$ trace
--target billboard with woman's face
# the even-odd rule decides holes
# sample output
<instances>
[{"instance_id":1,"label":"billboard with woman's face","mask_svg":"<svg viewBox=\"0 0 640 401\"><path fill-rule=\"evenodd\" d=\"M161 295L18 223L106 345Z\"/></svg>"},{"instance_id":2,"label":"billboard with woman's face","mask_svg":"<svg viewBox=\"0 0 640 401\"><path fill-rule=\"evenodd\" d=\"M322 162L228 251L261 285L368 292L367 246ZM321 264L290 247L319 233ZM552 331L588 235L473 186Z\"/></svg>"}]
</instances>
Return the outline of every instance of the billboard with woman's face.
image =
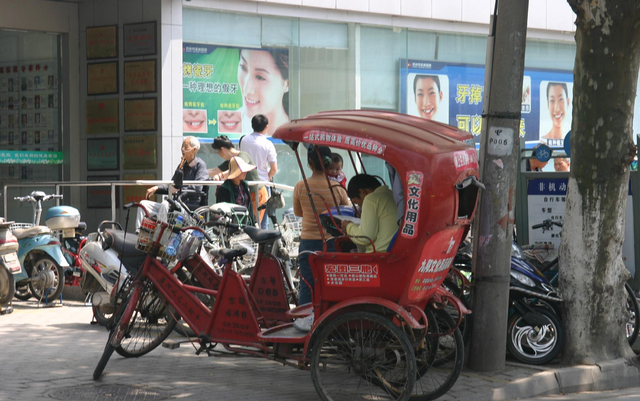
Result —
<instances>
[{"instance_id":1,"label":"billboard with woman's face","mask_svg":"<svg viewBox=\"0 0 640 401\"><path fill-rule=\"evenodd\" d=\"M409 73L407 78L408 84L412 83L413 90L407 90L407 114L445 123L449 123L449 95L448 91L449 85L449 81L447 75L438 75Z\"/></svg>"},{"instance_id":2,"label":"billboard with woman's face","mask_svg":"<svg viewBox=\"0 0 640 401\"><path fill-rule=\"evenodd\" d=\"M223 133L233 139L252 132L251 119L258 114L266 115L270 123L267 129L267 136L271 136L279 126L289 121L288 93L289 89L289 57L287 49L264 48L260 49L237 48L187 43L183 43L183 132L199 137L213 138Z\"/></svg>"},{"instance_id":3,"label":"billboard with woman's face","mask_svg":"<svg viewBox=\"0 0 640 401\"><path fill-rule=\"evenodd\" d=\"M485 94L485 66L444 62L400 59L400 112L453 125L474 135L478 144L482 128L483 101ZM525 140L527 148L531 148L541 141L546 143L552 148L563 148L565 134L570 130L571 120L572 71L565 71L527 68L524 72L522 89L514 88L521 96L521 120L519 130L519 136Z\"/></svg>"}]
</instances>

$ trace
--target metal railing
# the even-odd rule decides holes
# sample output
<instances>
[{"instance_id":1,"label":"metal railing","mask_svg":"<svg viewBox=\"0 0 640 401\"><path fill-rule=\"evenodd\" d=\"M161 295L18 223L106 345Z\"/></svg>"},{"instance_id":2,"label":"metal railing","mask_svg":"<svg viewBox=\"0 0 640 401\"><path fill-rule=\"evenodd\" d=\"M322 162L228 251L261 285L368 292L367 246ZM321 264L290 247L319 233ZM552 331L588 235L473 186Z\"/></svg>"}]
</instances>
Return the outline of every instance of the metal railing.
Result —
<instances>
[{"instance_id":1,"label":"metal railing","mask_svg":"<svg viewBox=\"0 0 640 401\"><path fill-rule=\"evenodd\" d=\"M137 180L133 181L69 181L39 182L19 184L5 184L3 187L3 211L5 218L8 216L8 198L7 196L9 188L17 188L32 187L41 188L55 186L55 194L60 194L60 187L80 187L103 186L109 186L111 190L111 214L113 222L117 220L116 211L116 193L115 188L118 186L143 186L168 185L170 194L173 186L173 182L169 180ZM293 191L293 187L287 185L270 182L260 181L247 181L248 186L253 187L257 197L257 186L267 186L290 191ZM184 181L182 185L213 186L220 186L225 181ZM56 199L56 205L60 206L60 199Z\"/></svg>"}]
</instances>

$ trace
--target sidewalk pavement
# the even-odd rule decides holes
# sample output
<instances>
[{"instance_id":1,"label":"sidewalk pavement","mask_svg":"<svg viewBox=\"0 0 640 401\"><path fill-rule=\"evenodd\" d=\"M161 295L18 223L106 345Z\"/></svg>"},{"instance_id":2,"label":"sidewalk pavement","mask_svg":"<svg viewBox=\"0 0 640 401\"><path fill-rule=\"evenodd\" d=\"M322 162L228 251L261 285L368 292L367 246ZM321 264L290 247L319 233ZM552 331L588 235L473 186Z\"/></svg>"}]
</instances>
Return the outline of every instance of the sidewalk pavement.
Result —
<instances>
[{"instance_id":1,"label":"sidewalk pavement","mask_svg":"<svg viewBox=\"0 0 640 401\"><path fill-rule=\"evenodd\" d=\"M110 360L100 381L92 381L92 373L102 353L108 334L103 327L89 324L92 314L90 308L77 301L65 301L64 306L40 309L34 301L14 302L15 313L0 317L0 401L53 399L68 400L134 400L174 399L197 400L264 400L293 401L318 399L309 372L283 366L275 362L256 358L232 355L214 357L196 356L194 348L187 343L174 350L159 347L141 358L125 359L114 353ZM638 386L640 375L636 367L628 366L621 360L590 366L561 367L554 365L539 367L508 362L505 372L487 374L464 370L454 387L440 400L510 400L562 393L592 390L604 390Z\"/></svg>"}]
</instances>

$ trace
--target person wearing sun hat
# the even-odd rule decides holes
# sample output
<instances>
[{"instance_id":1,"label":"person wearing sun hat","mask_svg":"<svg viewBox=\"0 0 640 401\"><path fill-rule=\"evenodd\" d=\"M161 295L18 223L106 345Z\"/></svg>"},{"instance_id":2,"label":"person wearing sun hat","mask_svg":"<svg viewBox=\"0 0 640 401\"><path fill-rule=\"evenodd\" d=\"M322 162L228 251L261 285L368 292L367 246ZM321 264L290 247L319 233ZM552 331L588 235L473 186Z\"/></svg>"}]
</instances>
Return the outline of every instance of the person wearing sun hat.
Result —
<instances>
[{"instance_id":1,"label":"person wearing sun hat","mask_svg":"<svg viewBox=\"0 0 640 401\"><path fill-rule=\"evenodd\" d=\"M245 207L249 210L252 222L255 222L250 190L245 180L248 172L256 169L256 165L250 165L238 156L234 156L229 159L229 173L226 179L216 192L216 202L225 202L237 204Z\"/></svg>"}]
</instances>

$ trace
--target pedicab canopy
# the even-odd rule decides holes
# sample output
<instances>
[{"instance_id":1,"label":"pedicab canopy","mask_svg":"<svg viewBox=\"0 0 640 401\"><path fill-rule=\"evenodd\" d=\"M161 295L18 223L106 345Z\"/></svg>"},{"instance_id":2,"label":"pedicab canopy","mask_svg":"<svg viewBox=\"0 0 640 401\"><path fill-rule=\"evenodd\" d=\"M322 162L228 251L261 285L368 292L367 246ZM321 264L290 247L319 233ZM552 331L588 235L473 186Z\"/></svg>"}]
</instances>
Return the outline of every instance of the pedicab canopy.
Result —
<instances>
[{"instance_id":1,"label":"pedicab canopy","mask_svg":"<svg viewBox=\"0 0 640 401\"><path fill-rule=\"evenodd\" d=\"M315 278L314 302L333 303L357 296L381 296L401 305L425 302L433 295L448 271L461 239L467 231L475 210L478 192L478 160L472 135L451 126L412 116L389 112L357 110L323 112L290 122L278 128L274 137L285 141L327 146L379 157L391 165L390 175L398 181L385 183L390 187L401 184L403 196L395 198L397 206L404 209L397 238L390 250L376 250L380 253L338 253L311 255L310 260ZM324 210L323 205L315 205L318 211Z\"/></svg>"}]
</instances>

